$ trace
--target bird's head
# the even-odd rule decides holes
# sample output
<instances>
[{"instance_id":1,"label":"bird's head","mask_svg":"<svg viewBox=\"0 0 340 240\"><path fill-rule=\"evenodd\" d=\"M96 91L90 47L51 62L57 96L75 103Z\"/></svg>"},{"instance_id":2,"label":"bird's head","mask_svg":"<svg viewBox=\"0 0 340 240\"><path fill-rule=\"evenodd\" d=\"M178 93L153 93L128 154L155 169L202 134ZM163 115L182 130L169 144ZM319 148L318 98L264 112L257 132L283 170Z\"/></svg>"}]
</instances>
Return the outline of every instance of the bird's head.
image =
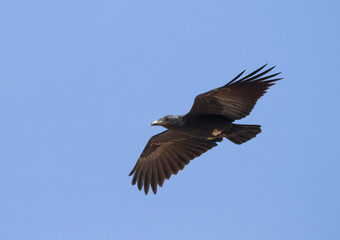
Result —
<instances>
[{"instance_id":1,"label":"bird's head","mask_svg":"<svg viewBox=\"0 0 340 240\"><path fill-rule=\"evenodd\" d=\"M151 125L152 126L162 126L168 128L175 127L183 125L184 121L183 120L183 116L181 115L167 115L157 120L152 122Z\"/></svg>"}]
</instances>

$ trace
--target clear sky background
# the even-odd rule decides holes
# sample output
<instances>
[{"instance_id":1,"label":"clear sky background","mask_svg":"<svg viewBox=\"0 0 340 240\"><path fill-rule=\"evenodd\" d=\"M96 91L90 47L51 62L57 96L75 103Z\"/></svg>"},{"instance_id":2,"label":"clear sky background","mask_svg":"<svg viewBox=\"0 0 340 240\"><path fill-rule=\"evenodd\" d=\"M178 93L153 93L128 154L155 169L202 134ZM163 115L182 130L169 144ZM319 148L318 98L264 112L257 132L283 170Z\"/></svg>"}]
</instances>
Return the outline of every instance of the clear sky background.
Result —
<instances>
[{"instance_id":1,"label":"clear sky background","mask_svg":"<svg viewBox=\"0 0 340 240\"><path fill-rule=\"evenodd\" d=\"M0 7L0 240L32 239L36 240L139 239L256 239L263 240L340 239L340 151L339 147L340 123L340 61L340 4L339 0L311 1L290 0L282 1L119 1L115 0L79 1L44 1L2 0ZM266 63L277 66L275 71L281 71L284 78L261 99L250 116L238 122L262 125L262 133L248 143L238 146L225 140L219 146L197 158L158 189L157 195L145 195L132 185L128 175L150 137L164 129L150 126L150 122L168 114L184 114L189 110L196 95L223 85L244 69L250 72Z\"/></svg>"}]
</instances>

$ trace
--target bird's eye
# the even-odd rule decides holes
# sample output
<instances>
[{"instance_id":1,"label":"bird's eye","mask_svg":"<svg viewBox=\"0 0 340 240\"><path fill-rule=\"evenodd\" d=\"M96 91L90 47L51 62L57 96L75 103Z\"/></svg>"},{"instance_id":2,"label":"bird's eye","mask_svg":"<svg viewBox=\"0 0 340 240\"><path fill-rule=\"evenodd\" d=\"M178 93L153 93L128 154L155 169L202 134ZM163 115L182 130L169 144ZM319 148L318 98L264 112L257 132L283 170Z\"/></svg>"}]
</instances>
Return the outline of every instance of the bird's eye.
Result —
<instances>
[{"instance_id":1,"label":"bird's eye","mask_svg":"<svg viewBox=\"0 0 340 240\"><path fill-rule=\"evenodd\" d=\"M165 119L167 122L169 120L167 116Z\"/></svg>"}]
</instances>

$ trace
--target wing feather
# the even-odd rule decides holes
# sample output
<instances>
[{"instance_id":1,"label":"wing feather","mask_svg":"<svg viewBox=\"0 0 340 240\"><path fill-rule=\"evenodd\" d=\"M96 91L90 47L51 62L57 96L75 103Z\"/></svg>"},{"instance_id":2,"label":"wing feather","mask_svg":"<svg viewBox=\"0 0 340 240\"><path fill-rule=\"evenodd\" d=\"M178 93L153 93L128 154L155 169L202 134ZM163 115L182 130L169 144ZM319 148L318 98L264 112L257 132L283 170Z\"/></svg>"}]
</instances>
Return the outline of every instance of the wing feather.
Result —
<instances>
[{"instance_id":1,"label":"wing feather","mask_svg":"<svg viewBox=\"0 0 340 240\"><path fill-rule=\"evenodd\" d=\"M164 146L163 149L164 147L164 154L165 152L168 156L170 160L170 158L174 160L178 166L178 169L181 170L183 169L185 165L182 161L183 157L180 157L182 156L176 154L173 150L170 150L168 146Z\"/></svg>"},{"instance_id":2,"label":"wing feather","mask_svg":"<svg viewBox=\"0 0 340 240\"><path fill-rule=\"evenodd\" d=\"M133 175L132 183L133 185L137 184L138 189L140 190L144 187L145 194L148 194L150 186L155 195L157 191L157 185L162 186L165 179L169 179L172 175L176 175L180 169L181 170L193 159L217 145L215 141L221 141L221 139L214 140L210 140L194 138L185 134L168 130L152 137L147 144L133 169L129 175Z\"/></svg>"},{"instance_id":3,"label":"wing feather","mask_svg":"<svg viewBox=\"0 0 340 240\"><path fill-rule=\"evenodd\" d=\"M162 186L164 182L165 178L166 179L162 164L160 160L158 159L155 160L156 163L158 175L158 182L159 186ZM157 187L156 185L156 189L157 191ZM132 184L134 185L133 182Z\"/></svg>"},{"instance_id":4,"label":"wing feather","mask_svg":"<svg viewBox=\"0 0 340 240\"><path fill-rule=\"evenodd\" d=\"M141 190L143 185L144 180L147 168L147 162L143 162L143 166L141 166L142 170L141 171L140 176L138 176L138 189Z\"/></svg>"},{"instance_id":5,"label":"wing feather","mask_svg":"<svg viewBox=\"0 0 340 240\"><path fill-rule=\"evenodd\" d=\"M151 183L152 191L156 194L157 191L158 177L159 176L157 167L156 162L157 161L152 161L152 178Z\"/></svg>"},{"instance_id":6,"label":"wing feather","mask_svg":"<svg viewBox=\"0 0 340 240\"><path fill-rule=\"evenodd\" d=\"M172 174L172 170L169 163L168 163L167 159L163 156L161 156L160 159L161 159L161 163L162 163L165 174L165 178L168 179L170 178Z\"/></svg>"},{"instance_id":7,"label":"wing feather","mask_svg":"<svg viewBox=\"0 0 340 240\"><path fill-rule=\"evenodd\" d=\"M249 115L259 98L264 95L269 87L275 84L275 82L283 78L274 78L281 73L280 72L266 76L265 75L274 69L275 66L263 71L266 65L265 65L244 77L239 79L244 72L242 72L224 86L199 95L195 99L194 103L190 111L186 116L187 117L208 114L220 115L231 121L241 119Z\"/></svg>"},{"instance_id":8,"label":"wing feather","mask_svg":"<svg viewBox=\"0 0 340 240\"><path fill-rule=\"evenodd\" d=\"M148 162L147 165L147 170L145 175L144 186L144 191L146 195L148 193L151 182L152 174L152 162Z\"/></svg>"}]
</instances>

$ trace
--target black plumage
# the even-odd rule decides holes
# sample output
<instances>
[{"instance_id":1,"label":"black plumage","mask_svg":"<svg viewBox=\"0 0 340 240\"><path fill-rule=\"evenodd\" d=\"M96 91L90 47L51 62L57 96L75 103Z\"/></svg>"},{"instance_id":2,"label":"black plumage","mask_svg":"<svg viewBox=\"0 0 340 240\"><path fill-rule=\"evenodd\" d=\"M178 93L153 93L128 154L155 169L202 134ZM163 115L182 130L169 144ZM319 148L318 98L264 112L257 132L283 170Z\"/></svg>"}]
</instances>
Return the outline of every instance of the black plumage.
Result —
<instances>
[{"instance_id":1,"label":"black plumage","mask_svg":"<svg viewBox=\"0 0 340 240\"><path fill-rule=\"evenodd\" d=\"M204 93L197 96L191 109L186 115L169 115L153 122L151 125L158 125L169 129L154 136L150 139L134 167L129 175L133 175L132 184L137 184L139 191L144 187L145 194L147 194L151 185L152 189L155 195L157 191L157 185L162 186L165 179L169 179L172 174L176 174L181 170L192 160L215 146L225 138L236 144L241 144L255 137L261 130L261 125L252 125L234 124L233 121L241 119L249 115L259 98L264 95L269 87L282 78L275 78L279 73L267 75L274 67L262 71L266 65L265 65L246 76L240 78L245 71L242 72L227 84L219 88Z\"/></svg>"}]
</instances>

